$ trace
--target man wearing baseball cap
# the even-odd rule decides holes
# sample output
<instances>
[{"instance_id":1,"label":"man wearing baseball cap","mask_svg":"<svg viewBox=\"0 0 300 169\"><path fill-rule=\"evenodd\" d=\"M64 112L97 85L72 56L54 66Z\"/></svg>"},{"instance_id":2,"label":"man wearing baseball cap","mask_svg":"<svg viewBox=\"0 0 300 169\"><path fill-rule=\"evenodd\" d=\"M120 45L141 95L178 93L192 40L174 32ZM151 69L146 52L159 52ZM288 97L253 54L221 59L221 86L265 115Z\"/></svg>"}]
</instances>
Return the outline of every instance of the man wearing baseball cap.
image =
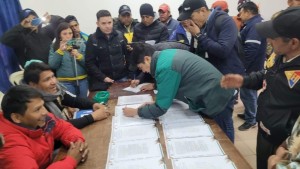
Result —
<instances>
[{"instance_id":1,"label":"man wearing baseball cap","mask_svg":"<svg viewBox=\"0 0 300 169\"><path fill-rule=\"evenodd\" d=\"M266 169L268 157L276 152L276 150L281 144L291 133L293 126L300 114L300 56L300 7L290 7L279 14L275 19L257 24L256 27L258 33L263 37L267 38L267 40L272 46L277 55L274 64L265 71L256 72L246 76L234 75L226 75L222 78L221 85L226 88L232 88L243 87L257 90L263 88L263 90L260 94L258 100L257 115L258 129L256 154L257 156L257 169Z\"/></svg>"},{"instance_id":2,"label":"man wearing baseball cap","mask_svg":"<svg viewBox=\"0 0 300 169\"><path fill-rule=\"evenodd\" d=\"M159 21L163 23L167 26L169 35L170 36L176 28L178 26L179 22L177 20L173 19L171 13L169 5L168 5L164 3L159 6L158 14L159 12Z\"/></svg>"},{"instance_id":3,"label":"man wearing baseball cap","mask_svg":"<svg viewBox=\"0 0 300 169\"><path fill-rule=\"evenodd\" d=\"M214 66L223 74L233 73L240 74L244 74L244 68L240 59L239 59L237 47L238 43L238 31L234 22L232 18L226 13L219 8L213 9L211 12L208 8L205 0L185 0L182 6L183 10L178 19L180 21L184 20L191 19L191 24L187 26L187 30L192 34L194 38L198 43L195 53L204 58L208 61ZM223 116L214 118L222 129L233 142L234 138L234 131L232 118L232 114L234 102L234 96L231 102L228 103L226 111L219 114Z\"/></svg>"},{"instance_id":4,"label":"man wearing baseball cap","mask_svg":"<svg viewBox=\"0 0 300 169\"><path fill-rule=\"evenodd\" d=\"M121 7L120 5L119 12L118 21L114 23L114 28L122 32L126 38L128 43L130 43L132 42L133 34L133 28L138 22L137 20L132 18L131 10L129 6L127 5L122 5Z\"/></svg>"}]
</instances>

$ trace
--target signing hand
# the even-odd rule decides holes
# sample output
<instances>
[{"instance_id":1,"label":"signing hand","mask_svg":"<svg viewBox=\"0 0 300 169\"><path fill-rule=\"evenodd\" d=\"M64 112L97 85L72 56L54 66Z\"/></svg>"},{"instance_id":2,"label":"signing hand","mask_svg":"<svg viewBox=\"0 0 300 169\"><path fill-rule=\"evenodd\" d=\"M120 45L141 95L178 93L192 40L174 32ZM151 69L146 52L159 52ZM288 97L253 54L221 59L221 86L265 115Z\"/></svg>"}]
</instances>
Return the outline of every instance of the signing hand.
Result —
<instances>
[{"instance_id":1,"label":"signing hand","mask_svg":"<svg viewBox=\"0 0 300 169\"><path fill-rule=\"evenodd\" d=\"M132 87L136 87L140 82L140 80L132 80L130 86Z\"/></svg>"},{"instance_id":2,"label":"signing hand","mask_svg":"<svg viewBox=\"0 0 300 169\"><path fill-rule=\"evenodd\" d=\"M138 109L131 108L127 107L123 108L123 114L128 117L133 117L137 115L138 115Z\"/></svg>"}]
</instances>

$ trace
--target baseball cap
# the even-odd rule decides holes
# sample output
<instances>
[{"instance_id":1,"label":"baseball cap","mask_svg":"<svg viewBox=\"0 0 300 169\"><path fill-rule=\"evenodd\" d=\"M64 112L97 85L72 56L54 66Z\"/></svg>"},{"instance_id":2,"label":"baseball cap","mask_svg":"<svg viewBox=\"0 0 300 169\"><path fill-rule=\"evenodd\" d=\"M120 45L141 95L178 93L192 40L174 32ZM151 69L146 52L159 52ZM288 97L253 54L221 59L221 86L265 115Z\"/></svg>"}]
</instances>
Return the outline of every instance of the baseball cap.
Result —
<instances>
[{"instance_id":1,"label":"baseball cap","mask_svg":"<svg viewBox=\"0 0 300 169\"><path fill-rule=\"evenodd\" d=\"M281 37L292 38L296 38L300 39L300 30L299 32L300 24L300 7L290 7L283 11L276 17L272 20L256 24L256 29L259 34L263 37L268 38L274 38Z\"/></svg>"},{"instance_id":2,"label":"baseball cap","mask_svg":"<svg viewBox=\"0 0 300 169\"><path fill-rule=\"evenodd\" d=\"M170 11L170 8L167 4L163 3L163 4L159 6L159 10L157 11L161 11L165 12Z\"/></svg>"},{"instance_id":3,"label":"baseball cap","mask_svg":"<svg viewBox=\"0 0 300 169\"><path fill-rule=\"evenodd\" d=\"M207 5L205 0L185 0L182 5L182 12L179 16L177 20L181 21L186 20L190 18L192 13L197 9L199 9L199 8L207 6Z\"/></svg>"},{"instance_id":4,"label":"baseball cap","mask_svg":"<svg viewBox=\"0 0 300 169\"><path fill-rule=\"evenodd\" d=\"M221 7L221 8L224 12L227 8L228 10L228 5L226 1L222 0L217 0L219 1L216 1L213 3L211 8Z\"/></svg>"},{"instance_id":5,"label":"baseball cap","mask_svg":"<svg viewBox=\"0 0 300 169\"><path fill-rule=\"evenodd\" d=\"M127 5L122 5L119 9L119 15L131 14L131 10L129 6Z\"/></svg>"}]
</instances>

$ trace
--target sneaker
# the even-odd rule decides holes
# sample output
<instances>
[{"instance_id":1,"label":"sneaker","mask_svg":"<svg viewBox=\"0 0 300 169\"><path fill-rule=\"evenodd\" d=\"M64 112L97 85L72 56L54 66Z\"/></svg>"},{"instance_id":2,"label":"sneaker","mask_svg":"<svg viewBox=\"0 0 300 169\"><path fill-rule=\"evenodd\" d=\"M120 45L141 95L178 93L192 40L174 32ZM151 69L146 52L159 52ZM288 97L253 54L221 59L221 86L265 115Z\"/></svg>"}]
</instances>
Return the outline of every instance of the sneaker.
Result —
<instances>
[{"instance_id":1,"label":"sneaker","mask_svg":"<svg viewBox=\"0 0 300 169\"><path fill-rule=\"evenodd\" d=\"M237 114L237 117L241 118L239 119L245 120L245 114L243 113L241 114Z\"/></svg>"},{"instance_id":2,"label":"sneaker","mask_svg":"<svg viewBox=\"0 0 300 169\"><path fill-rule=\"evenodd\" d=\"M249 130L248 129L256 127L256 123L252 124L251 124L247 122L246 122L237 128L241 131Z\"/></svg>"}]
</instances>

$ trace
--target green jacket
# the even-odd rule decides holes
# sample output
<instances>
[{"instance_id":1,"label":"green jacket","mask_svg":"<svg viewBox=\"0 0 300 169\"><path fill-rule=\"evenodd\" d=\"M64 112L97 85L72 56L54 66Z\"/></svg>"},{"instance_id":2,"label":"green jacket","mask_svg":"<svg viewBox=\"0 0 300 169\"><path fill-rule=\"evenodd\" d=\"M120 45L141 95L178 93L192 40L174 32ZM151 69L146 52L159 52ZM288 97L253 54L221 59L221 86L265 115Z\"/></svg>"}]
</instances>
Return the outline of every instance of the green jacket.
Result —
<instances>
[{"instance_id":1,"label":"green jacket","mask_svg":"<svg viewBox=\"0 0 300 169\"><path fill-rule=\"evenodd\" d=\"M158 92L156 99L155 104L145 106L138 109L138 113L140 117L154 119L164 114L171 105L174 99L180 100L188 104L190 109L195 112L200 112L212 117L213 117L222 111L234 94L234 90L227 90L220 87L220 81L222 74L217 69L204 59L187 51L176 49L168 49L159 52L155 52L152 57L150 71L151 75L155 77Z\"/></svg>"}]
</instances>

